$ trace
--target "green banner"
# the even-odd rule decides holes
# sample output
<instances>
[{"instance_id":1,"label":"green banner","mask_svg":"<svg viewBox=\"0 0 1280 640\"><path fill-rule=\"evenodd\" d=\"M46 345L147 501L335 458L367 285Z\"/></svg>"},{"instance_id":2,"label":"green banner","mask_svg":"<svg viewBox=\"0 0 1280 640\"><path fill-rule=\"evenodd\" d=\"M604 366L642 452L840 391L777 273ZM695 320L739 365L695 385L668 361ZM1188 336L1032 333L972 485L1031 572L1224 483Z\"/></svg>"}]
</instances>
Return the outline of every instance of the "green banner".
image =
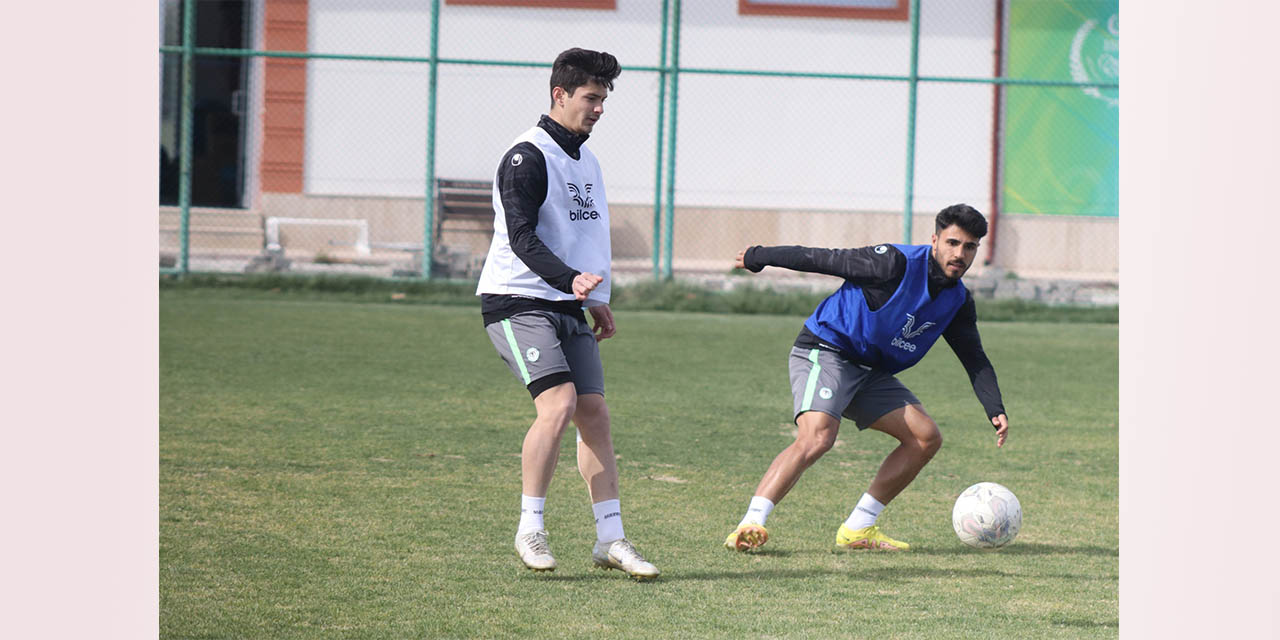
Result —
<instances>
[{"instance_id":1,"label":"green banner","mask_svg":"<svg viewBox=\"0 0 1280 640\"><path fill-rule=\"evenodd\" d=\"M1107 216L1118 216L1118 89L1007 86L1004 146L1004 211L1015 213ZM1019 79L1119 84L1119 33L1118 0L1009 0L1007 77Z\"/></svg>"}]
</instances>

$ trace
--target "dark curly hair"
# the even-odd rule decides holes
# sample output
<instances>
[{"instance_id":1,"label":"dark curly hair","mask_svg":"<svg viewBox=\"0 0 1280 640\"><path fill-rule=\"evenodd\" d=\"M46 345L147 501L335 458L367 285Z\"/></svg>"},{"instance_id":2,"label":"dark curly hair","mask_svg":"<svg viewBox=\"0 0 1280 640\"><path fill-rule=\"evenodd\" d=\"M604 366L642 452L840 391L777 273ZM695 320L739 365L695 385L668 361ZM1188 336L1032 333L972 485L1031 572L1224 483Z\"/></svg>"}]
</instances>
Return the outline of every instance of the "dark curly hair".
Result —
<instances>
[{"instance_id":1,"label":"dark curly hair","mask_svg":"<svg viewBox=\"0 0 1280 640\"><path fill-rule=\"evenodd\" d=\"M987 222L982 214L972 207L966 204L955 204L942 209L937 215L935 221L935 232L940 232L953 224L957 224L968 233L976 238L981 238L985 236L988 230Z\"/></svg>"}]
</instances>

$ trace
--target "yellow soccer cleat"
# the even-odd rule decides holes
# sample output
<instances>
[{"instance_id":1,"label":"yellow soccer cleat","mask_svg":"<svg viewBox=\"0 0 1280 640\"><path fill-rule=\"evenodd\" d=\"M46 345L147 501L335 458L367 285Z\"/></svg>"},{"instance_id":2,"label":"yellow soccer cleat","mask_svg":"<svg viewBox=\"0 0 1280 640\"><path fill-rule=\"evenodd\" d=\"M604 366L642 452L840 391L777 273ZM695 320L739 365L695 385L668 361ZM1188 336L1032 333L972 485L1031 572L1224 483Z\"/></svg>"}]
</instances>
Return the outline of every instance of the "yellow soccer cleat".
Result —
<instances>
[{"instance_id":1,"label":"yellow soccer cleat","mask_svg":"<svg viewBox=\"0 0 1280 640\"><path fill-rule=\"evenodd\" d=\"M763 525L747 524L739 527L726 538L725 548L738 551L745 551L757 549L766 543L768 539L767 529Z\"/></svg>"},{"instance_id":2,"label":"yellow soccer cleat","mask_svg":"<svg viewBox=\"0 0 1280 640\"><path fill-rule=\"evenodd\" d=\"M852 530L842 524L837 532L836 551L868 549L872 550L895 551L910 551L910 544L893 539L882 533L878 525L874 525L856 530Z\"/></svg>"}]
</instances>

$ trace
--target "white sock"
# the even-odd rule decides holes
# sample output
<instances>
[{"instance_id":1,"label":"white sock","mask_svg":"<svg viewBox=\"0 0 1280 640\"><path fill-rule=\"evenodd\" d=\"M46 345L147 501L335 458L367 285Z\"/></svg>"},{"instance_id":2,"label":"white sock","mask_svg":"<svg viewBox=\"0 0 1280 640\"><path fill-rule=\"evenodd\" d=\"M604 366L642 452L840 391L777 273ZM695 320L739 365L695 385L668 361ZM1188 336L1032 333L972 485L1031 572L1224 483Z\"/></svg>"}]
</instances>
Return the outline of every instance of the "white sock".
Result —
<instances>
[{"instance_id":1,"label":"white sock","mask_svg":"<svg viewBox=\"0 0 1280 640\"><path fill-rule=\"evenodd\" d=\"M523 534L532 531L541 530L545 529L543 519L545 497L534 497L521 494L521 515L518 528L517 535Z\"/></svg>"},{"instance_id":2,"label":"white sock","mask_svg":"<svg viewBox=\"0 0 1280 640\"><path fill-rule=\"evenodd\" d=\"M598 542L611 542L625 537L622 522L620 510L620 500L613 499L592 504L597 531Z\"/></svg>"},{"instance_id":3,"label":"white sock","mask_svg":"<svg viewBox=\"0 0 1280 640\"><path fill-rule=\"evenodd\" d=\"M761 496L754 496L751 500L747 511L739 525L739 527L749 524L755 524L764 526L769 515L775 506L773 502Z\"/></svg>"},{"instance_id":4,"label":"white sock","mask_svg":"<svg viewBox=\"0 0 1280 640\"><path fill-rule=\"evenodd\" d=\"M845 526L850 529L855 530L874 525L878 517L885 506L868 493L864 493L854 509L846 521Z\"/></svg>"}]
</instances>

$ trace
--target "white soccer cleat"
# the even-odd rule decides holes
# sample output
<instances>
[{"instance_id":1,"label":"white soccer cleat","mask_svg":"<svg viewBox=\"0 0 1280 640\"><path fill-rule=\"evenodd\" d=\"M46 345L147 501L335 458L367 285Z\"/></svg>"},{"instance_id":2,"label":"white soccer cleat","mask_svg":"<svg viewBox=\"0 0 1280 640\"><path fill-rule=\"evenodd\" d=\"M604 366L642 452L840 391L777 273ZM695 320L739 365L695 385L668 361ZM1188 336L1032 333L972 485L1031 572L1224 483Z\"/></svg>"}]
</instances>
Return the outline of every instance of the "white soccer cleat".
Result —
<instances>
[{"instance_id":1,"label":"white soccer cleat","mask_svg":"<svg viewBox=\"0 0 1280 640\"><path fill-rule=\"evenodd\" d=\"M554 571L557 565L556 561L550 551L547 539L549 534L544 530L536 530L521 534L517 534L515 541L515 549L521 560L531 571Z\"/></svg>"},{"instance_id":2,"label":"white soccer cleat","mask_svg":"<svg viewBox=\"0 0 1280 640\"><path fill-rule=\"evenodd\" d=\"M607 569L618 569L622 570L632 577L641 580L656 578L660 573L657 567L645 560L628 540L623 538L606 543L597 541L593 550L593 562L596 567Z\"/></svg>"}]
</instances>

